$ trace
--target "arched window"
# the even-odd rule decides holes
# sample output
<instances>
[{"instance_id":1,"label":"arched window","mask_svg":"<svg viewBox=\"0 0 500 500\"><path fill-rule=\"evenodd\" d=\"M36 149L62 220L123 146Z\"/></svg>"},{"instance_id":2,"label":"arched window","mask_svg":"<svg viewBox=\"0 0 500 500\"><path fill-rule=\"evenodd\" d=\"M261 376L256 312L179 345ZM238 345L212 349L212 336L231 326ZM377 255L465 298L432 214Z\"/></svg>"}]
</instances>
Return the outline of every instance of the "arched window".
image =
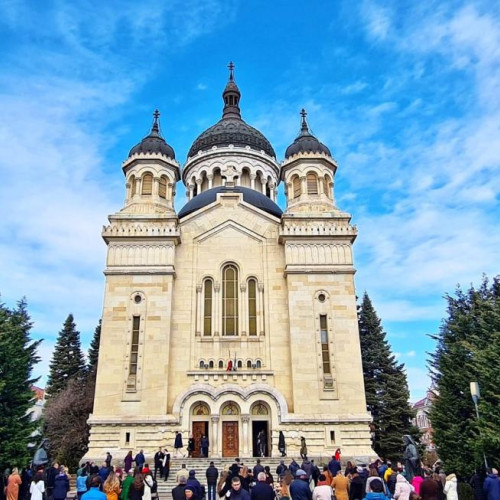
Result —
<instances>
[{"instance_id":1,"label":"arched window","mask_svg":"<svg viewBox=\"0 0 500 500\"><path fill-rule=\"evenodd\" d=\"M251 368L252 366L252 362L251 360L247 360L247 368Z\"/></svg>"},{"instance_id":2,"label":"arched window","mask_svg":"<svg viewBox=\"0 0 500 500\"><path fill-rule=\"evenodd\" d=\"M226 336L238 335L238 269L233 265L231 264L224 267L223 272L222 283L223 287L222 292L222 334Z\"/></svg>"},{"instance_id":3,"label":"arched window","mask_svg":"<svg viewBox=\"0 0 500 500\"><path fill-rule=\"evenodd\" d=\"M222 184L222 180L220 168L215 168L213 171L213 177L212 186L214 187L221 186Z\"/></svg>"},{"instance_id":4,"label":"arched window","mask_svg":"<svg viewBox=\"0 0 500 500\"><path fill-rule=\"evenodd\" d=\"M167 193L167 178L164 176L162 176L159 181L159 197L162 198L166 199Z\"/></svg>"},{"instance_id":5,"label":"arched window","mask_svg":"<svg viewBox=\"0 0 500 500\"><path fill-rule=\"evenodd\" d=\"M328 197L330 197L331 193L330 188L330 180L329 176L325 176L324 179L323 186L324 190L324 194Z\"/></svg>"},{"instance_id":6,"label":"arched window","mask_svg":"<svg viewBox=\"0 0 500 500\"><path fill-rule=\"evenodd\" d=\"M142 195L152 195L153 185L153 178L152 174L148 173L147 173L143 176L142 183Z\"/></svg>"},{"instance_id":7,"label":"arched window","mask_svg":"<svg viewBox=\"0 0 500 500\"><path fill-rule=\"evenodd\" d=\"M292 184L293 182L293 198L297 198L300 197L301 193L301 181L298 175L293 178Z\"/></svg>"},{"instance_id":8,"label":"arched window","mask_svg":"<svg viewBox=\"0 0 500 500\"><path fill-rule=\"evenodd\" d=\"M252 278L248 282L248 299L249 331L249 335L257 335L257 311L256 288L256 280Z\"/></svg>"},{"instance_id":9,"label":"arched window","mask_svg":"<svg viewBox=\"0 0 500 500\"><path fill-rule=\"evenodd\" d=\"M240 184L241 186L250 188L251 187L251 183L250 174L248 170L249 169L244 168L241 175Z\"/></svg>"},{"instance_id":10,"label":"arched window","mask_svg":"<svg viewBox=\"0 0 500 500\"><path fill-rule=\"evenodd\" d=\"M203 360L200 360L199 363L199 368L203 369L205 364Z\"/></svg>"},{"instance_id":11,"label":"arched window","mask_svg":"<svg viewBox=\"0 0 500 500\"><path fill-rule=\"evenodd\" d=\"M318 193L318 180L316 174L312 173L308 173L310 174L307 174L307 190L308 194L315 195L319 194Z\"/></svg>"},{"instance_id":12,"label":"arched window","mask_svg":"<svg viewBox=\"0 0 500 500\"><path fill-rule=\"evenodd\" d=\"M223 360L219 360L218 367L219 369L223 369L224 368L224 364Z\"/></svg>"},{"instance_id":13,"label":"arched window","mask_svg":"<svg viewBox=\"0 0 500 500\"><path fill-rule=\"evenodd\" d=\"M256 366L257 368L261 368L262 365L261 360L257 360L256 362Z\"/></svg>"},{"instance_id":14,"label":"arched window","mask_svg":"<svg viewBox=\"0 0 500 500\"><path fill-rule=\"evenodd\" d=\"M241 360L238 360L237 362L237 366L238 368L242 368L243 366L243 364Z\"/></svg>"},{"instance_id":15,"label":"arched window","mask_svg":"<svg viewBox=\"0 0 500 500\"><path fill-rule=\"evenodd\" d=\"M214 362L215 361L211 360L209 362L209 368L213 369L214 367Z\"/></svg>"},{"instance_id":16,"label":"arched window","mask_svg":"<svg viewBox=\"0 0 500 500\"><path fill-rule=\"evenodd\" d=\"M204 310L203 333L204 336L212 336L212 315L213 293L213 283L211 279L207 279L204 283Z\"/></svg>"},{"instance_id":17,"label":"arched window","mask_svg":"<svg viewBox=\"0 0 500 500\"><path fill-rule=\"evenodd\" d=\"M204 172L203 174L201 186L201 192L208 190L209 186L209 182L208 178Z\"/></svg>"}]
</instances>

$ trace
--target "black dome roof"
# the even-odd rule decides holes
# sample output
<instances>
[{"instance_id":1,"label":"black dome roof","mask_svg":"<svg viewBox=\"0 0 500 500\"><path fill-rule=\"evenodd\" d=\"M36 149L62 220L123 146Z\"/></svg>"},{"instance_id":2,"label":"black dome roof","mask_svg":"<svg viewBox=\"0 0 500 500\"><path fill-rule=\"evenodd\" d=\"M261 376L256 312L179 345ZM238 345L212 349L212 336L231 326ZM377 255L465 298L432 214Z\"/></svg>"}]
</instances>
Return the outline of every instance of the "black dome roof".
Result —
<instances>
[{"instance_id":1,"label":"black dome roof","mask_svg":"<svg viewBox=\"0 0 500 500\"><path fill-rule=\"evenodd\" d=\"M200 151L206 151L212 148L212 146L226 146L230 144L244 147L249 145L252 150L263 151L272 157L276 156L274 149L264 135L256 129L252 127L240 118L223 118L205 131L195 140L188 153L188 157L195 156Z\"/></svg>"},{"instance_id":2,"label":"black dome roof","mask_svg":"<svg viewBox=\"0 0 500 500\"><path fill-rule=\"evenodd\" d=\"M154 122L150 134L147 136L139 143L130 150L128 157L130 157L134 154L139 153L161 153L175 160L175 153L173 149L164 139L160 134L158 121L159 113L157 109L154 114Z\"/></svg>"},{"instance_id":3,"label":"black dome roof","mask_svg":"<svg viewBox=\"0 0 500 500\"><path fill-rule=\"evenodd\" d=\"M276 217L282 217L282 211L278 205L265 195L255 190L249 188L238 186L233 187L219 186L210 189L201 193L185 204L178 214L179 218L181 218L198 210L216 201L218 193L242 193L244 201Z\"/></svg>"},{"instance_id":4,"label":"black dome roof","mask_svg":"<svg viewBox=\"0 0 500 500\"><path fill-rule=\"evenodd\" d=\"M286 149L285 158L288 158L296 154L304 152L323 153L331 157L330 149L322 143L315 137L310 132L305 118L306 114L304 108L301 112L302 118L302 122L301 131L299 135L291 145Z\"/></svg>"},{"instance_id":5,"label":"black dome roof","mask_svg":"<svg viewBox=\"0 0 500 500\"><path fill-rule=\"evenodd\" d=\"M249 146L252 150L263 151L272 157L276 157L275 152L271 145L261 132L247 124L241 117L239 102L241 95L239 89L234 80L234 65L230 62L229 67L230 71L229 80L224 90L223 94L224 106L222 119L202 133L194 142L188 153L188 157L193 157L200 151L206 151L210 149L214 146L227 146L231 144L242 147Z\"/></svg>"}]
</instances>

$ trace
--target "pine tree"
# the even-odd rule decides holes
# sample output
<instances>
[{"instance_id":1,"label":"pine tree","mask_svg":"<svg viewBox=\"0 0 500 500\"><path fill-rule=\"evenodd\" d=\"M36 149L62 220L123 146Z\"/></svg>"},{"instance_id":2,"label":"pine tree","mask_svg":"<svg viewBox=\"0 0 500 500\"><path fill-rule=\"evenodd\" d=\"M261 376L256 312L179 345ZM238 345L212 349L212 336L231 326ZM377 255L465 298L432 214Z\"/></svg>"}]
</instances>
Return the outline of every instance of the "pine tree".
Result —
<instances>
[{"instance_id":1,"label":"pine tree","mask_svg":"<svg viewBox=\"0 0 500 500\"><path fill-rule=\"evenodd\" d=\"M95 329L93 338L90 345L88 355L88 373L96 371L98 361L100 341L102 320L100 319L98 324Z\"/></svg>"},{"instance_id":2,"label":"pine tree","mask_svg":"<svg viewBox=\"0 0 500 500\"><path fill-rule=\"evenodd\" d=\"M50 364L50 371L46 388L48 398L52 398L65 389L68 385L70 380L81 380L85 378L86 369L80 341L80 334L75 325L73 315L69 314L59 335Z\"/></svg>"},{"instance_id":3,"label":"pine tree","mask_svg":"<svg viewBox=\"0 0 500 500\"><path fill-rule=\"evenodd\" d=\"M8 466L24 466L29 458L29 452L27 447L31 439L31 435L39 423L32 422L29 412L33 405L34 396L31 387L38 379L31 378L32 369L39 360L36 351L42 340L32 341L30 337L30 331L32 326L25 301L21 300L18 304L16 309L10 310L0 303L0 450L0 469L4 470Z\"/></svg>"},{"instance_id":4,"label":"pine tree","mask_svg":"<svg viewBox=\"0 0 500 500\"><path fill-rule=\"evenodd\" d=\"M371 413L375 430L373 442L374 451L381 457L397 460L401 458L403 447L402 437L406 434L412 435L418 444L419 438L419 430L410 422L414 415L409 402L409 393L406 374L404 370L404 365L397 363L395 357L392 353L380 320L367 293L365 293L358 313L358 317L367 409Z\"/></svg>"},{"instance_id":5,"label":"pine tree","mask_svg":"<svg viewBox=\"0 0 500 500\"><path fill-rule=\"evenodd\" d=\"M430 417L434 431L433 435L440 457L444 462L446 469L454 472L463 477L467 477L473 468L483 466L483 451L491 462L500 461L500 439L498 432L500 425L500 391L497 384L500 379L499 357L500 353L500 285L497 277L490 288L486 277L477 291L473 286L465 293L458 287L454 297L447 295L448 309L448 316L444 321L439 333L432 337L437 343L435 352L431 354L430 363L437 396L430 411ZM478 381L481 391L481 397L479 401L480 422L478 423L469 387L471 381Z\"/></svg>"}]
</instances>

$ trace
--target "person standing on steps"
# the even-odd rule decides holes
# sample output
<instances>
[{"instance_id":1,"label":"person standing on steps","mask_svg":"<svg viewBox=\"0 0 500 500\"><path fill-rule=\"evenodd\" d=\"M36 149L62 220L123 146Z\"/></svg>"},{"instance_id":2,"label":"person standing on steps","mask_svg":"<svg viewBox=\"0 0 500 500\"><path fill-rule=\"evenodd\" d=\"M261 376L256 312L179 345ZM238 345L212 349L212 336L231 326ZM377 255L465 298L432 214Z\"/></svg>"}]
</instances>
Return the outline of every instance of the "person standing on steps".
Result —
<instances>
[{"instance_id":1,"label":"person standing on steps","mask_svg":"<svg viewBox=\"0 0 500 500\"><path fill-rule=\"evenodd\" d=\"M175 439L174 443L175 455L176 458L179 458L179 454L183 455L182 454L182 450L183 446L182 435L179 431L176 431Z\"/></svg>"},{"instance_id":2,"label":"person standing on steps","mask_svg":"<svg viewBox=\"0 0 500 500\"><path fill-rule=\"evenodd\" d=\"M163 465L164 477L164 481L167 481L170 473L170 464L171 456L167 448L165 448L163 453L164 453Z\"/></svg>"},{"instance_id":3,"label":"person standing on steps","mask_svg":"<svg viewBox=\"0 0 500 500\"><path fill-rule=\"evenodd\" d=\"M163 477L163 466L164 454L161 448L161 446L158 451L155 453L154 458L154 478L156 481L158 470L160 474L160 478Z\"/></svg>"},{"instance_id":4,"label":"person standing on steps","mask_svg":"<svg viewBox=\"0 0 500 500\"><path fill-rule=\"evenodd\" d=\"M188 454L188 458L192 458L193 457L193 453L195 449L195 440L192 433L189 435L187 449Z\"/></svg>"},{"instance_id":5,"label":"person standing on steps","mask_svg":"<svg viewBox=\"0 0 500 500\"><path fill-rule=\"evenodd\" d=\"M201 456L205 458L208 458L209 442L209 440L207 436L206 435L202 435L201 440Z\"/></svg>"},{"instance_id":6,"label":"person standing on steps","mask_svg":"<svg viewBox=\"0 0 500 500\"><path fill-rule=\"evenodd\" d=\"M208 493L208 500L216 500L216 496L217 480L219 475L218 470L214 465L214 461L211 461L209 466L206 470L206 474Z\"/></svg>"}]
</instances>

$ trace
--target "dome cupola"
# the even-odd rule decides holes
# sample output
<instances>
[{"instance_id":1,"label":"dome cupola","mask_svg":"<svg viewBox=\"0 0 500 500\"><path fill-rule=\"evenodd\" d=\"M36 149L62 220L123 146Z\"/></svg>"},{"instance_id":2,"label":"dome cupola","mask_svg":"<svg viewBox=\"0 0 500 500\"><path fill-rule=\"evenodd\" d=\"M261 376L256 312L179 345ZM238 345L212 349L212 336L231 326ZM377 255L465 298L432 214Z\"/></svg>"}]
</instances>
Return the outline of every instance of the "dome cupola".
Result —
<instances>
[{"instance_id":1,"label":"dome cupola","mask_svg":"<svg viewBox=\"0 0 500 500\"><path fill-rule=\"evenodd\" d=\"M158 110L155 110L152 128L148 136L144 137L140 143L139 143L131 149L128 156L129 158L135 154L139 154L158 153L166 156L172 159L175 159L175 153L172 147L166 143L165 139L161 136L159 126L159 121L158 121L160 114Z\"/></svg>"},{"instance_id":2,"label":"dome cupola","mask_svg":"<svg viewBox=\"0 0 500 500\"><path fill-rule=\"evenodd\" d=\"M242 118L239 105L241 94L239 89L234 79L234 64L231 62L228 67L230 72L228 81L222 95L224 103L222 119L202 133L193 143L188 153L188 158L195 156L200 151L207 151L214 146L221 147L230 145L244 147L248 146L252 149L258 151L263 151L272 158L276 157L275 151L269 142L261 132L247 124Z\"/></svg>"},{"instance_id":3,"label":"dome cupola","mask_svg":"<svg viewBox=\"0 0 500 500\"><path fill-rule=\"evenodd\" d=\"M306 118L307 114L304 108L301 112L302 119L301 124L301 129L300 133L292 144L287 149L285 153L285 158L287 159L299 153L322 153L331 156L329 148L322 143L314 136L310 133Z\"/></svg>"}]
</instances>

